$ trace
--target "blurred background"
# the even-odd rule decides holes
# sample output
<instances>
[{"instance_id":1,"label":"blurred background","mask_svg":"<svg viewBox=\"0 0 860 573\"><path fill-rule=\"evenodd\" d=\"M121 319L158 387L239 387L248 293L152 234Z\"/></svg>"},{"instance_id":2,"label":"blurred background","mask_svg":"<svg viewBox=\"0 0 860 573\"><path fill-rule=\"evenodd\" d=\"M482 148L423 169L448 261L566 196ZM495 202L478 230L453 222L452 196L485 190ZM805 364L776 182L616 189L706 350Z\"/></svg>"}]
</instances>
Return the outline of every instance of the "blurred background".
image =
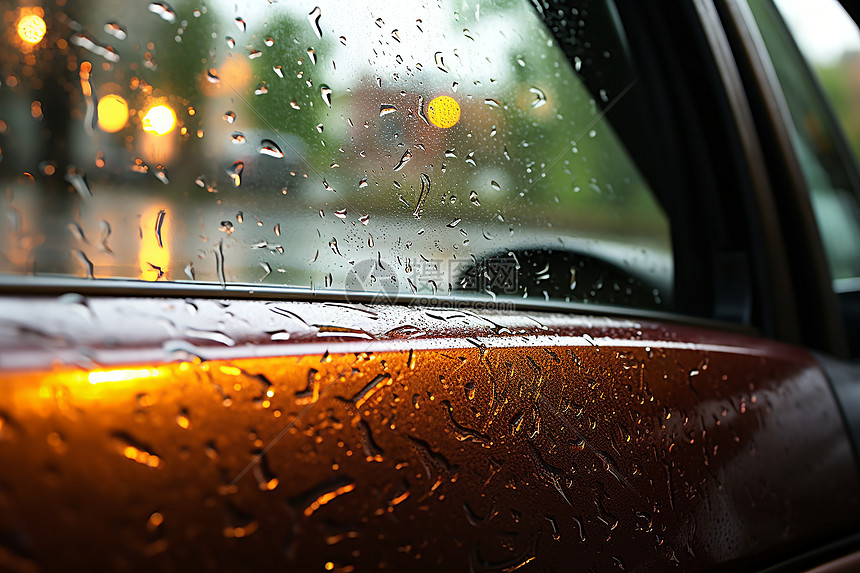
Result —
<instances>
[{"instance_id":1,"label":"blurred background","mask_svg":"<svg viewBox=\"0 0 860 573\"><path fill-rule=\"evenodd\" d=\"M8 223L0 229L0 269L2 273L291 286L310 290L390 287L407 294L447 295L464 287L463 274L490 258L504 256L526 277L515 295L581 301L622 302L634 295L653 307L670 299L673 273L669 220L601 109L621 94L609 85L587 88L581 76L591 70L614 71L635 99L635 76L622 49L606 49L589 59L568 58L532 3L503 0L477 3L447 2L413 6L400 3L263 3L246 6L216 2L132 3L98 0L68 4L61 0L42 4L3 3L4 37L0 59L1 208ZM574 8L556 28L570 29L571 36L610 22L594 4L591 10ZM346 285L349 272L365 260L374 261L358 284ZM458 118L439 119L434 101L460 110ZM545 257L529 267L524 260L536 253Z\"/></svg>"}]
</instances>

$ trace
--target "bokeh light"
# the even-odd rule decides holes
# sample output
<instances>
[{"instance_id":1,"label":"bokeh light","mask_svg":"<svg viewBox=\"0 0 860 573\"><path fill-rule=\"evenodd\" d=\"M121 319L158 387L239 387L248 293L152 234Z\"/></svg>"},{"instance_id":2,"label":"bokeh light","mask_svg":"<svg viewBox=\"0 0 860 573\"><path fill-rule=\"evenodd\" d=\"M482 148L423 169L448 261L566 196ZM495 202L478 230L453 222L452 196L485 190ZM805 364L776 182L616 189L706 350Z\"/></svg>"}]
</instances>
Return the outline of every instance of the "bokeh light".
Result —
<instances>
[{"instance_id":1,"label":"bokeh light","mask_svg":"<svg viewBox=\"0 0 860 573\"><path fill-rule=\"evenodd\" d=\"M34 14L30 14L22 17L18 22L17 27L17 33L22 40L30 44L38 44L44 38L47 29L44 19L39 16Z\"/></svg>"},{"instance_id":2,"label":"bokeh light","mask_svg":"<svg viewBox=\"0 0 860 573\"><path fill-rule=\"evenodd\" d=\"M97 106L98 122L99 127L104 131L109 133L113 133L118 131L126 125L129 115L129 110L128 105L125 99L118 95L113 94L109 94L100 98Z\"/></svg>"},{"instance_id":3,"label":"bokeh light","mask_svg":"<svg viewBox=\"0 0 860 573\"><path fill-rule=\"evenodd\" d=\"M142 122L143 130L161 136L166 134L173 130L176 124L176 116L174 111L166 105L161 104L152 107L147 111L143 117Z\"/></svg>"},{"instance_id":4,"label":"bokeh light","mask_svg":"<svg viewBox=\"0 0 860 573\"><path fill-rule=\"evenodd\" d=\"M438 96L429 102L427 115L430 122L434 125L440 128L448 128L452 127L459 121L461 110L459 105L456 100L448 96Z\"/></svg>"}]
</instances>

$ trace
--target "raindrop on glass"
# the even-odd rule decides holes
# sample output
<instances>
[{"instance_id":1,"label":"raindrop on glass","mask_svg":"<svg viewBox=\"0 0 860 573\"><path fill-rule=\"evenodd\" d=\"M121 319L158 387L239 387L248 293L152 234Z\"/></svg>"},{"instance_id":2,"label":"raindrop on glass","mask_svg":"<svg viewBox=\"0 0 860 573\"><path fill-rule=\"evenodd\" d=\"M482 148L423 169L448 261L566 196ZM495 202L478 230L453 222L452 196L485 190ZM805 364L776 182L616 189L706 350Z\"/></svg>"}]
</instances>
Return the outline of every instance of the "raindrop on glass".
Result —
<instances>
[{"instance_id":1,"label":"raindrop on glass","mask_svg":"<svg viewBox=\"0 0 860 573\"><path fill-rule=\"evenodd\" d=\"M321 16L321 9L317 6L309 13L307 17L310 24L318 39L322 37L322 31L320 27L319 21Z\"/></svg>"},{"instance_id":2,"label":"raindrop on glass","mask_svg":"<svg viewBox=\"0 0 860 573\"><path fill-rule=\"evenodd\" d=\"M236 161L227 172L228 176L231 178L235 187L239 187L241 183L241 176L244 169L244 163L240 161Z\"/></svg>"},{"instance_id":3,"label":"raindrop on glass","mask_svg":"<svg viewBox=\"0 0 860 573\"><path fill-rule=\"evenodd\" d=\"M413 156L410 150L407 149L393 169L395 172L400 170L411 160Z\"/></svg>"},{"instance_id":4,"label":"raindrop on glass","mask_svg":"<svg viewBox=\"0 0 860 573\"><path fill-rule=\"evenodd\" d=\"M105 31L120 40L123 40L127 38L127 33L125 29L121 27L118 23L114 22L109 22L104 26Z\"/></svg>"},{"instance_id":5,"label":"raindrop on glass","mask_svg":"<svg viewBox=\"0 0 860 573\"><path fill-rule=\"evenodd\" d=\"M530 87L529 90L530 93L534 94L535 100L531 104L532 108L536 109L541 107L547 103L547 99L545 93L537 87Z\"/></svg>"},{"instance_id":6,"label":"raindrop on glass","mask_svg":"<svg viewBox=\"0 0 860 573\"><path fill-rule=\"evenodd\" d=\"M321 96L325 104L330 108L331 106L331 99L332 91L328 86L323 85L320 89Z\"/></svg>"},{"instance_id":7,"label":"raindrop on glass","mask_svg":"<svg viewBox=\"0 0 860 573\"><path fill-rule=\"evenodd\" d=\"M260 149L259 150L260 154L266 155L271 157L280 159L284 157L284 154L278 145L273 141L269 139L264 139L261 143Z\"/></svg>"},{"instance_id":8,"label":"raindrop on glass","mask_svg":"<svg viewBox=\"0 0 860 573\"><path fill-rule=\"evenodd\" d=\"M176 14L167 4L159 2L150 3L148 7L149 11L159 16L164 20L171 23L174 23L176 18Z\"/></svg>"}]
</instances>

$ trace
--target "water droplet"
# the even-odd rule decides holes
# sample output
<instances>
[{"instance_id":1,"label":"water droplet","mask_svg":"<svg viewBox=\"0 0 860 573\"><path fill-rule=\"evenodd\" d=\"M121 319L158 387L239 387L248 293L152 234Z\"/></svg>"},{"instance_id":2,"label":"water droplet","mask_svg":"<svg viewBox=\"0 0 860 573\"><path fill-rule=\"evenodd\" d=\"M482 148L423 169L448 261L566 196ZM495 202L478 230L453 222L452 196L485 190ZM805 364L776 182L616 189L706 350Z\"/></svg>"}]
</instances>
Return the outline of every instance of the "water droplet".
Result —
<instances>
[{"instance_id":1,"label":"water droplet","mask_svg":"<svg viewBox=\"0 0 860 573\"><path fill-rule=\"evenodd\" d=\"M225 503L225 508L223 513L224 525L222 533L225 538L241 538L246 537L256 532L259 526L258 522L249 514L241 512L230 503ZM223 489L223 493L230 493L233 487L228 486Z\"/></svg>"},{"instance_id":2,"label":"water droplet","mask_svg":"<svg viewBox=\"0 0 860 573\"><path fill-rule=\"evenodd\" d=\"M497 108L501 107L501 105L497 100L490 98L485 98L484 103L490 107Z\"/></svg>"},{"instance_id":3,"label":"water droplet","mask_svg":"<svg viewBox=\"0 0 860 573\"><path fill-rule=\"evenodd\" d=\"M70 43L81 47L93 53L102 57L111 62L117 62L120 60L119 56L111 46L102 46L87 36L81 33L74 33L70 39Z\"/></svg>"},{"instance_id":4,"label":"water droplet","mask_svg":"<svg viewBox=\"0 0 860 573\"><path fill-rule=\"evenodd\" d=\"M424 96L419 96L417 101L418 113L419 117L425 124L429 126L430 124L429 120L426 115L424 109Z\"/></svg>"},{"instance_id":5,"label":"water droplet","mask_svg":"<svg viewBox=\"0 0 860 573\"><path fill-rule=\"evenodd\" d=\"M331 109L331 99L332 91L327 85L322 85L320 89L321 96L325 104Z\"/></svg>"},{"instance_id":6,"label":"water droplet","mask_svg":"<svg viewBox=\"0 0 860 573\"><path fill-rule=\"evenodd\" d=\"M150 516L147 522L147 527L150 531L154 531L161 526L164 520L163 515L158 512L153 512Z\"/></svg>"},{"instance_id":7,"label":"water droplet","mask_svg":"<svg viewBox=\"0 0 860 573\"><path fill-rule=\"evenodd\" d=\"M551 534L553 539L557 541L560 540L561 535L559 530L559 526L554 516L544 516L546 520L550 523L552 530Z\"/></svg>"},{"instance_id":8,"label":"water droplet","mask_svg":"<svg viewBox=\"0 0 860 573\"><path fill-rule=\"evenodd\" d=\"M491 181L491 186L494 190L499 191L501 188L499 184L494 180Z\"/></svg>"},{"instance_id":9,"label":"water droplet","mask_svg":"<svg viewBox=\"0 0 860 573\"><path fill-rule=\"evenodd\" d=\"M259 489L263 491L270 491L275 489L279 484L279 480L270 468L268 461L264 452L259 451L254 454L256 462L253 468L253 473L258 484Z\"/></svg>"},{"instance_id":10,"label":"water droplet","mask_svg":"<svg viewBox=\"0 0 860 573\"><path fill-rule=\"evenodd\" d=\"M278 145L273 141L269 139L263 139L258 153L279 159L284 157L284 154Z\"/></svg>"},{"instance_id":11,"label":"water droplet","mask_svg":"<svg viewBox=\"0 0 860 573\"><path fill-rule=\"evenodd\" d=\"M264 81L259 84L255 90L255 95L263 95L268 93L268 89L265 81Z\"/></svg>"},{"instance_id":12,"label":"water droplet","mask_svg":"<svg viewBox=\"0 0 860 573\"><path fill-rule=\"evenodd\" d=\"M282 69L282 66L278 65L274 66L273 65L273 70L275 73L279 78L283 78L284 77Z\"/></svg>"},{"instance_id":13,"label":"water droplet","mask_svg":"<svg viewBox=\"0 0 860 573\"><path fill-rule=\"evenodd\" d=\"M270 37L265 40L264 43L267 47L272 47L274 44L275 43L273 38Z\"/></svg>"},{"instance_id":14,"label":"water droplet","mask_svg":"<svg viewBox=\"0 0 860 573\"><path fill-rule=\"evenodd\" d=\"M247 28L247 25L243 18L239 17L238 17L234 19L235 25L236 25L240 32L245 32Z\"/></svg>"},{"instance_id":15,"label":"water droplet","mask_svg":"<svg viewBox=\"0 0 860 573\"><path fill-rule=\"evenodd\" d=\"M383 104L380 106L379 117L381 117L393 113L397 111L397 109L394 105L390 104Z\"/></svg>"},{"instance_id":16,"label":"water droplet","mask_svg":"<svg viewBox=\"0 0 860 573\"><path fill-rule=\"evenodd\" d=\"M477 192L473 190L470 193L470 201L476 206L480 206L479 198Z\"/></svg>"},{"instance_id":17,"label":"water droplet","mask_svg":"<svg viewBox=\"0 0 860 573\"><path fill-rule=\"evenodd\" d=\"M94 197L89 186L85 175L81 173L74 167L69 166L64 177L67 182L70 183L75 190L82 198L87 199Z\"/></svg>"},{"instance_id":18,"label":"water droplet","mask_svg":"<svg viewBox=\"0 0 860 573\"><path fill-rule=\"evenodd\" d=\"M80 225L76 222L70 222L68 227L72 234L75 236L76 240L80 241L84 243L89 243L85 236L84 232Z\"/></svg>"},{"instance_id":19,"label":"water droplet","mask_svg":"<svg viewBox=\"0 0 860 573\"><path fill-rule=\"evenodd\" d=\"M231 168L227 170L227 174L233 181L235 187L239 187L241 183L241 176L244 169L244 162L238 161L233 164Z\"/></svg>"},{"instance_id":20,"label":"water droplet","mask_svg":"<svg viewBox=\"0 0 860 573\"><path fill-rule=\"evenodd\" d=\"M176 14L167 4L159 2L150 3L148 7L149 11L159 16L164 20L170 23L174 23L176 18Z\"/></svg>"},{"instance_id":21,"label":"water droplet","mask_svg":"<svg viewBox=\"0 0 860 573\"><path fill-rule=\"evenodd\" d=\"M535 95L535 100L531 104L532 108L536 109L542 107L547 103L547 99L545 93L537 87L530 87L529 92Z\"/></svg>"},{"instance_id":22,"label":"water droplet","mask_svg":"<svg viewBox=\"0 0 860 573\"><path fill-rule=\"evenodd\" d=\"M359 217L359 221L364 225L368 225L370 220L370 214L366 214Z\"/></svg>"},{"instance_id":23,"label":"water droplet","mask_svg":"<svg viewBox=\"0 0 860 573\"><path fill-rule=\"evenodd\" d=\"M365 177L361 179L358 185L359 188L365 188L368 186L367 177Z\"/></svg>"},{"instance_id":24,"label":"water droplet","mask_svg":"<svg viewBox=\"0 0 860 573\"><path fill-rule=\"evenodd\" d=\"M114 443L121 454L128 459L151 468L158 468L161 464L161 458L153 452L151 448L140 443L123 433L116 433L113 437Z\"/></svg>"},{"instance_id":25,"label":"water droplet","mask_svg":"<svg viewBox=\"0 0 860 573\"><path fill-rule=\"evenodd\" d=\"M158 246L163 249L162 232L163 225L166 215L166 211L162 209L158 213L155 224L154 230L157 241Z\"/></svg>"},{"instance_id":26,"label":"water droplet","mask_svg":"<svg viewBox=\"0 0 860 573\"><path fill-rule=\"evenodd\" d=\"M309 517L321 507L329 503L338 497L354 490L356 485L352 482L341 478L338 478L321 484L305 494L296 499L296 504L304 506L303 513L304 517Z\"/></svg>"},{"instance_id":27,"label":"water droplet","mask_svg":"<svg viewBox=\"0 0 860 573\"><path fill-rule=\"evenodd\" d=\"M413 156L410 150L407 149L393 169L395 172L400 170L411 160Z\"/></svg>"},{"instance_id":28,"label":"water droplet","mask_svg":"<svg viewBox=\"0 0 860 573\"><path fill-rule=\"evenodd\" d=\"M246 143L246 139L243 133L236 131L231 134L231 142L238 145Z\"/></svg>"},{"instance_id":29,"label":"water droplet","mask_svg":"<svg viewBox=\"0 0 860 573\"><path fill-rule=\"evenodd\" d=\"M307 50L307 54L312 64L316 65L316 54L314 49L312 48L308 48Z\"/></svg>"},{"instance_id":30,"label":"water droplet","mask_svg":"<svg viewBox=\"0 0 860 573\"><path fill-rule=\"evenodd\" d=\"M211 83L218 83L221 81L219 75L218 77L217 71L213 68L209 68L207 71L207 80Z\"/></svg>"},{"instance_id":31,"label":"water droplet","mask_svg":"<svg viewBox=\"0 0 860 573\"><path fill-rule=\"evenodd\" d=\"M435 52L434 57L435 63L438 69L439 69L443 72L448 73L449 71L447 67L445 66L442 54L442 52Z\"/></svg>"},{"instance_id":32,"label":"water droplet","mask_svg":"<svg viewBox=\"0 0 860 573\"><path fill-rule=\"evenodd\" d=\"M422 173L421 176L421 188L417 199L415 208L412 215L418 220L423 209L423 203L429 193L431 186L431 182L429 178L426 174Z\"/></svg>"},{"instance_id":33,"label":"water droplet","mask_svg":"<svg viewBox=\"0 0 860 573\"><path fill-rule=\"evenodd\" d=\"M127 38L127 33L125 29L121 27L118 23L114 22L110 22L104 25L105 31L120 40L123 40Z\"/></svg>"},{"instance_id":34,"label":"water droplet","mask_svg":"<svg viewBox=\"0 0 860 573\"><path fill-rule=\"evenodd\" d=\"M85 273L86 278L90 279L94 279L94 265L89 259L83 251L77 249L73 249L72 252L77 259L79 263L82 267Z\"/></svg>"},{"instance_id":35,"label":"water droplet","mask_svg":"<svg viewBox=\"0 0 860 573\"><path fill-rule=\"evenodd\" d=\"M231 124L235 121L236 117L236 114L232 111L227 111L221 118L229 124Z\"/></svg>"},{"instance_id":36,"label":"water droplet","mask_svg":"<svg viewBox=\"0 0 860 573\"><path fill-rule=\"evenodd\" d=\"M234 39L233 38L228 36L227 38L226 36L226 42L229 48L232 49L234 48L236 43Z\"/></svg>"},{"instance_id":37,"label":"water droplet","mask_svg":"<svg viewBox=\"0 0 860 573\"><path fill-rule=\"evenodd\" d=\"M310 24L318 39L322 37L322 31L320 27L319 21L321 16L321 9L317 6L309 13L307 17Z\"/></svg>"},{"instance_id":38,"label":"water droplet","mask_svg":"<svg viewBox=\"0 0 860 573\"><path fill-rule=\"evenodd\" d=\"M182 409L176 418L176 421L179 426L184 429L190 429L191 423L187 410Z\"/></svg>"},{"instance_id":39,"label":"water droplet","mask_svg":"<svg viewBox=\"0 0 860 573\"><path fill-rule=\"evenodd\" d=\"M395 29L391 32L391 37L396 41L399 43L401 42L398 31L399 30Z\"/></svg>"},{"instance_id":40,"label":"water droplet","mask_svg":"<svg viewBox=\"0 0 860 573\"><path fill-rule=\"evenodd\" d=\"M248 55L249 59L254 59L258 58L262 56L262 52L259 50L254 49L250 49Z\"/></svg>"}]
</instances>

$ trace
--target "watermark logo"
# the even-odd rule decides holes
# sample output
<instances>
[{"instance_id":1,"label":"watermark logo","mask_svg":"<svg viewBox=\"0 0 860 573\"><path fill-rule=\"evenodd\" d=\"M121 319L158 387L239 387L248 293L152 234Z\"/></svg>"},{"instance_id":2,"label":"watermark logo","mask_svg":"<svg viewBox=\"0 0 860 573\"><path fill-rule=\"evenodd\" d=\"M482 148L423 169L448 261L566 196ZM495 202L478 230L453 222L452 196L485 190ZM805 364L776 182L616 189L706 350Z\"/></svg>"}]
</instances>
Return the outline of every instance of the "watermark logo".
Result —
<instances>
[{"instance_id":1,"label":"watermark logo","mask_svg":"<svg viewBox=\"0 0 860 573\"><path fill-rule=\"evenodd\" d=\"M379 259L365 259L356 263L347 273L344 284L347 300L350 300L350 295L356 295L351 302L355 301L359 298L364 299L369 295L373 303L388 304L395 302L400 292L400 285L396 271L392 265Z\"/></svg>"},{"instance_id":2,"label":"watermark logo","mask_svg":"<svg viewBox=\"0 0 860 573\"><path fill-rule=\"evenodd\" d=\"M447 302L454 302L461 295L467 295L469 299L461 301L467 306L482 302L468 295L489 295L493 299L482 306L488 308L502 304L495 305L496 297L508 297L519 293L518 271L519 266L514 258L509 256L483 259L477 262L451 258L445 259L421 260L415 263L397 266L380 258L360 260L347 273L344 284L348 300L360 301L389 304L406 298L412 303L450 306Z\"/></svg>"},{"instance_id":3,"label":"watermark logo","mask_svg":"<svg viewBox=\"0 0 860 573\"><path fill-rule=\"evenodd\" d=\"M473 291L491 293L497 296L502 295L516 295L519 289L517 261L511 257L495 257L481 260L476 264L470 262L464 265L462 261L449 261L453 269L452 276L457 277L457 290Z\"/></svg>"}]
</instances>

